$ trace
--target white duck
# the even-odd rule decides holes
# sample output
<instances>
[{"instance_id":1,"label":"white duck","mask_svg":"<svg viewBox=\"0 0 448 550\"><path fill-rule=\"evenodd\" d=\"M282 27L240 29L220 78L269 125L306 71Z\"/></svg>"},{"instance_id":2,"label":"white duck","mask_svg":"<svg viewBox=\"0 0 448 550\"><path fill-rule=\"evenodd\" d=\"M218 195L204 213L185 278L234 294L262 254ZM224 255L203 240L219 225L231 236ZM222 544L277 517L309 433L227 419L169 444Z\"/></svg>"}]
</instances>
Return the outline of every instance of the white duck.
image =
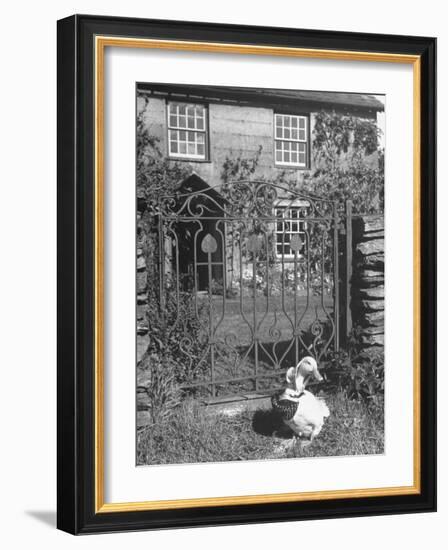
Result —
<instances>
[{"instance_id":1,"label":"white duck","mask_svg":"<svg viewBox=\"0 0 448 550\"><path fill-rule=\"evenodd\" d=\"M310 392L305 389L307 381L312 377L321 382L323 378L319 372L315 359L311 357L305 357L300 361L296 367L289 368L286 374L286 380L289 385L282 393L274 395L272 399L273 408L280 416L285 424L301 439L309 439L309 445L320 432L326 419L330 413L326 403L321 399L317 398Z\"/></svg>"}]
</instances>

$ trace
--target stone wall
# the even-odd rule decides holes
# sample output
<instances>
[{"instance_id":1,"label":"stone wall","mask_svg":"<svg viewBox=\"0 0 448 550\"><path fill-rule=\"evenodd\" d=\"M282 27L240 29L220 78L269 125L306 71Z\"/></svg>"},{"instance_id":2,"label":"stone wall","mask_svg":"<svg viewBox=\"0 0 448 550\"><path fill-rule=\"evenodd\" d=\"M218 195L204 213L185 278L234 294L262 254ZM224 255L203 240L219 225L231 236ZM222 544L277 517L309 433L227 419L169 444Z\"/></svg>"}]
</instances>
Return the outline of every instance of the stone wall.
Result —
<instances>
[{"instance_id":1,"label":"stone wall","mask_svg":"<svg viewBox=\"0 0 448 550\"><path fill-rule=\"evenodd\" d=\"M384 345L384 254L385 250L384 233L384 216L375 215L358 217L353 218L353 270L351 284L351 306L353 327L357 328L360 332L360 343L366 347Z\"/></svg>"},{"instance_id":2,"label":"stone wall","mask_svg":"<svg viewBox=\"0 0 448 550\"><path fill-rule=\"evenodd\" d=\"M136 298L137 302L136 307L137 351L137 362L139 362L144 354L149 343L148 328L148 323L146 317L146 313L148 305L148 281L147 258L145 252L147 248L146 235L141 226L143 211L138 209L137 212L137 247L136 251L137 255L136 262Z\"/></svg>"}]
</instances>

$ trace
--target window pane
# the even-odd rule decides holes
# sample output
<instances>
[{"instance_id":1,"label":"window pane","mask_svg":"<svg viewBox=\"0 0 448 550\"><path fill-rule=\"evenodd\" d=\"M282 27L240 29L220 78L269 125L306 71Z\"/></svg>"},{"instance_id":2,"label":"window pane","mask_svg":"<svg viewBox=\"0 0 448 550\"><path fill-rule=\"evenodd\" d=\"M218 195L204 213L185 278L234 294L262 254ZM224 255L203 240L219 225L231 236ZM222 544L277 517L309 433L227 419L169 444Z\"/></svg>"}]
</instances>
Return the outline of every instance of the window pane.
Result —
<instances>
[{"instance_id":1,"label":"window pane","mask_svg":"<svg viewBox=\"0 0 448 550\"><path fill-rule=\"evenodd\" d=\"M304 117L300 117L302 118L299 118L299 128L304 129L306 128L306 119Z\"/></svg>"},{"instance_id":2,"label":"window pane","mask_svg":"<svg viewBox=\"0 0 448 550\"><path fill-rule=\"evenodd\" d=\"M294 128L291 132L291 139L296 140L297 140L298 136L297 130L295 129Z\"/></svg>"},{"instance_id":3,"label":"window pane","mask_svg":"<svg viewBox=\"0 0 448 550\"><path fill-rule=\"evenodd\" d=\"M305 130L299 130L299 140L304 141L306 140L306 134Z\"/></svg>"},{"instance_id":4,"label":"window pane","mask_svg":"<svg viewBox=\"0 0 448 550\"><path fill-rule=\"evenodd\" d=\"M285 152L284 155L284 162L290 162L290 154L289 152Z\"/></svg>"},{"instance_id":5,"label":"window pane","mask_svg":"<svg viewBox=\"0 0 448 550\"><path fill-rule=\"evenodd\" d=\"M168 121L169 127L168 131L169 147L170 154L181 156L187 156L205 158L206 154L205 143L206 145L205 124L206 109L201 105L168 103Z\"/></svg>"},{"instance_id":6,"label":"window pane","mask_svg":"<svg viewBox=\"0 0 448 550\"><path fill-rule=\"evenodd\" d=\"M275 235L275 248L277 256L283 256L291 258L295 254L291 247L291 241L294 235L301 234L301 240L300 253L304 253L306 238L303 234L305 226L304 222L300 218L302 210L298 207L293 206L289 207L280 207L278 206L274 208L274 213L277 218L284 218L283 222L278 221L276 224Z\"/></svg>"},{"instance_id":7,"label":"window pane","mask_svg":"<svg viewBox=\"0 0 448 550\"><path fill-rule=\"evenodd\" d=\"M293 128L297 128L297 124L298 122L297 117L293 117L292 120L292 126Z\"/></svg>"},{"instance_id":8,"label":"window pane","mask_svg":"<svg viewBox=\"0 0 448 550\"><path fill-rule=\"evenodd\" d=\"M291 123L291 117L289 116L284 116L284 126L286 127L290 127Z\"/></svg>"},{"instance_id":9,"label":"window pane","mask_svg":"<svg viewBox=\"0 0 448 550\"><path fill-rule=\"evenodd\" d=\"M290 139L291 135L290 134L290 130L288 129L284 129L284 136L282 136L286 139Z\"/></svg>"}]
</instances>

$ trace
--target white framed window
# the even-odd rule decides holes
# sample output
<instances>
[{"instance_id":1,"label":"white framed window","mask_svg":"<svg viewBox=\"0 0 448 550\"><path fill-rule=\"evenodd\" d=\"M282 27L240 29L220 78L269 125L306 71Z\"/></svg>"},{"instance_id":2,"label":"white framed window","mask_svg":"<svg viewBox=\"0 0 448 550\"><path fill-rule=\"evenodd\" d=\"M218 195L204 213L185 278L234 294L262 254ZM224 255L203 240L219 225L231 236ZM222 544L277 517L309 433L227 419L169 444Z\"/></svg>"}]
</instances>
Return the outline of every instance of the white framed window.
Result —
<instances>
[{"instance_id":1,"label":"white framed window","mask_svg":"<svg viewBox=\"0 0 448 550\"><path fill-rule=\"evenodd\" d=\"M206 106L199 104L190 104L174 102L168 102L168 152L170 157L201 160L207 160L207 110Z\"/></svg>"},{"instance_id":2,"label":"white framed window","mask_svg":"<svg viewBox=\"0 0 448 550\"><path fill-rule=\"evenodd\" d=\"M308 163L308 144L309 138L308 121L308 117L304 116L281 114L274 114L275 130L275 165L307 168Z\"/></svg>"},{"instance_id":3,"label":"white framed window","mask_svg":"<svg viewBox=\"0 0 448 550\"><path fill-rule=\"evenodd\" d=\"M297 251L297 258L301 257L305 254L306 234L306 224L301 215L304 207L280 205L276 205L274 210L276 219L275 230L275 250L277 258L294 259Z\"/></svg>"}]
</instances>

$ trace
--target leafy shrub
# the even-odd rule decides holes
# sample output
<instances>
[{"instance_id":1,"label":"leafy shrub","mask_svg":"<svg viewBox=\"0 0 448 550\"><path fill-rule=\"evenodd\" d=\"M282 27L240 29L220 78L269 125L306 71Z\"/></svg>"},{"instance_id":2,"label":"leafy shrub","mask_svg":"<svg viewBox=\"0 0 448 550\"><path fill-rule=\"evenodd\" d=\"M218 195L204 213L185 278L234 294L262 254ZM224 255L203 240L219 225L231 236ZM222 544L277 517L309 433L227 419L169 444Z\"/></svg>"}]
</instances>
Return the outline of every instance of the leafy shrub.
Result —
<instances>
[{"instance_id":1,"label":"leafy shrub","mask_svg":"<svg viewBox=\"0 0 448 550\"><path fill-rule=\"evenodd\" d=\"M356 347L352 347L348 352L344 351L328 353L327 356L329 363L326 373L329 380L334 382L340 389L344 390L349 398L360 399L364 400L374 405L380 405L384 398L384 354L383 350L371 348L359 351Z\"/></svg>"},{"instance_id":2,"label":"leafy shrub","mask_svg":"<svg viewBox=\"0 0 448 550\"><path fill-rule=\"evenodd\" d=\"M379 147L379 138L380 132L375 121L366 119L321 111L316 114L313 132L313 155L315 170L304 178L303 190L307 193L340 202L350 199L353 203L353 213L375 213L382 212L384 207L384 153Z\"/></svg>"},{"instance_id":3,"label":"leafy shrub","mask_svg":"<svg viewBox=\"0 0 448 550\"><path fill-rule=\"evenodd\" d=\"M149 330L149 343L147 352L151 357L157 356L168 365L174 365L173 372L175 381L178 385L193 381L207 366L201 360L206 348L206 335L200 320L205 314L205 306L198 306L197 311L193 295L187 292L179 292L179 297L175 290L167 282L164 307L160 308L158 299L152 291L148 306L147 315ZM170 369L167 369L167 376L171 376Z\"/></svg>"},{"instance_id":4,"label":"leafy shrub","mask_svg":"<svg viewBox=\"0 0 448 550\"><path fill-rule=\"evenodd\" d=\"M367 166L360 157L353 160L346 166L335 166L330 168L319 170L309 176L304 177L304 192L336 201L342 205L345 200L350 199L353 204L353 212L366 214L383 212L384 207L384 170Z\"/></svg>"},{"instance_id":5,"label":"leafy shrub","mask_svg":"<svg viewBox=\"0 0 448 550\"><path fill-rule=\"evenodd\" d=\"M146 314L149 340L147 349L138 366L139 371L145 380L144 389L148 398L148 409L153 423L170 417L181 401L182 396L181 385L192 382L205 375L209 368L206 360L207 350L206 334L201 323L202 317L205 313L203 307L196 308L192 293L176 291L167 278L163 306L159 302L158 289L154 288L154 284L150 285L148 293L148 304Z\"/></svg>"}]
</instances>

